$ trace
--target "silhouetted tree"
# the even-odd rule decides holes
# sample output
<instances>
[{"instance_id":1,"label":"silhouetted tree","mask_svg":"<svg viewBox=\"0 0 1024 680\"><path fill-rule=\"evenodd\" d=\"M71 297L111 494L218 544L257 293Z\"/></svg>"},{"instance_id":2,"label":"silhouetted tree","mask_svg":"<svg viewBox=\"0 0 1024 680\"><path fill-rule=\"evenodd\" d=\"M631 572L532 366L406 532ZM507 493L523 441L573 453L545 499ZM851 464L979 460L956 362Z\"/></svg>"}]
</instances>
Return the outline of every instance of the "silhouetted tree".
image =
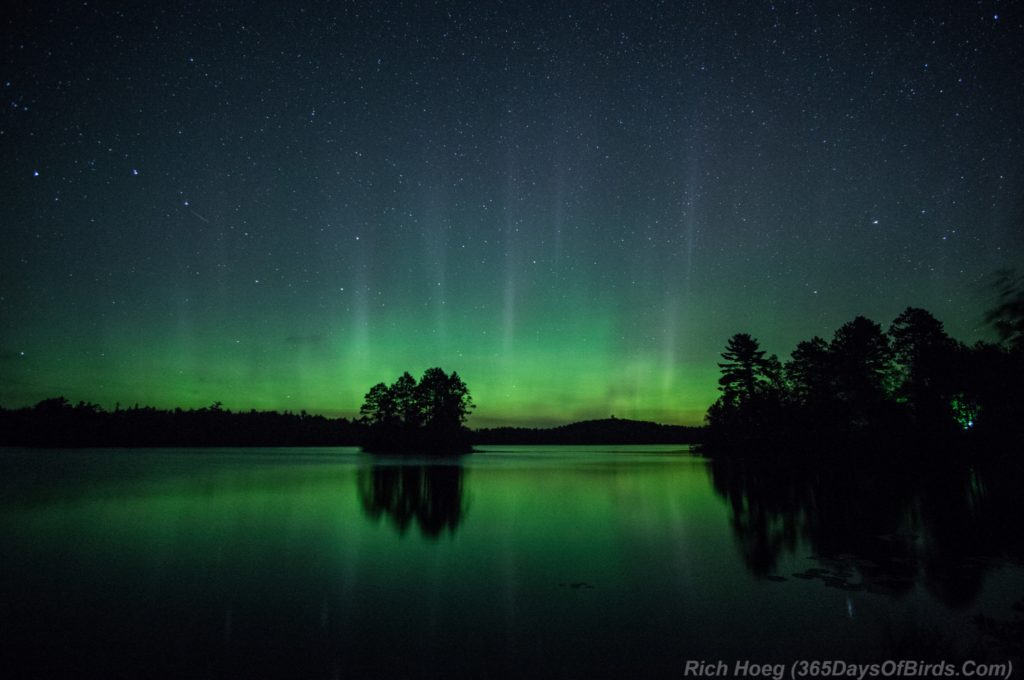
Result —
<instances>
[{"instance_id":1,"label":"silhouetted tree","mask_svg":"<svg viewBox=\"0 0 1024 680\"><path fill-rule=\"evenodd\" d=\"M956 367L958 356L958 344L946 334L942 323L924 309L908 307L894 320L889 330L894 358L895 394L898 400L908 403L918 424L933 427L952 427L956 424L951 411L950 400L955 391Z\"/></svg>"},{"instance_id":2,"label":"silhouetted tree","mask_svg":"<svg viewBox=\"0 0 1024 680\"><path fill-rule=\"evenodd\" d=\"M827 342L817 336L808 341L800 341L791 355L791 360L786 364L785 371L789 385L791 402L801 407L819 407L829 401L833 395L832 376L832 359Z\"/></svg>"},{"instance_id":3,"label":"silhouetted tree","mask_svg":"<svg viewBox=\"0 0 1024 680\"><path fill-rule=\"evenodd\" d=\"M404 372L390 388L397 412L405 428L415 430L423 425L424 414L422 401L419 395L419 387L415 378L409 372Z\"/></svg>"},{"instance_id":4,"label":"silhouetted tree","mask_svg":"<svg viewBox=\"0 0 1024 680\"><path fill-rule=\"evenodd\" d=\"M421 379L416 393L426 426L433 429L447 430L460 427L464 423L474 406L467 387L456 372L448 376L441 368L431 368L426 371Z\"/></svg>"},{"instance_id":5,"label":"silhouetted tree","mask_svg":"<svg viewBox=\"0 0 1024 680\"><path fill-rule=\"evenodd\" d=\"M879 324L861 315L837 329L829 348L832 359L835 396L844 409L848 422L856 428L866 428L879 413L887 398L892 369L892 355L888 339Z\"/></svg>"},{"instance_id":6,"label":"silhouetted tree","mask_svg":"<svg viewBox=\"0 0 1024 680\"><path fill-rule=\"evenodd\" d=\"M474 406L468 389L457 373L447 374L440 368L429 368L418 383L407 371L390 386L380 383L370 389L360 410L364 422L369 428L363 448L369 451L458 453L470 450L469 437L464 423Z\"/></svg>"},{"instance_id":7,"label":"silhouetted tree","mask_svg":"<svg viewBox=\"0 0 1024 680\"><path fill-rule=\"evenodd\" d=\"M729 406L741 409L757 401L774 382L774 376L769 375L773 365L765 356L765 351L760 349L758 341L745 333L737 333L728 340L726 349L721 355L726 361L718 364L722 374L719 383L723 399Z\"/></svg>"},{"instance_id":8,"label":"silhouetted tree","mask_svg":"<svg viewBox=\"0 0 1024 680\"><path fill-rule=\"evenodd\" d=\"M763 373L764 383L761 397L773 403L779 403L784 397L788 389L785 376L785 371L783 366L776 354L772 354L765 358L763 368Z\"/></svg>"},{"instance_id":9,"label":"silhouetted tree","mask_svg":"<svg viewBox=\"0 0 1024 680\"><path fill-rule=\"evenodd\" d=\"M774 355L766 357L757 340L745 333L737 333L729 339L725 350L721 355L725 361L718 364L722 374L719 380L721 396L709 409L707 416L709 426L719 431L730 430L734 433L746 433L765 424L768 419L774 416L782 393L782 367Z\"/></svg>"},{"instance_id":10,"label":"silhouetted tree","mask_svg":"<svg viewBox=\"0 0 1024 680\"><path fill-rule=\"evenodd\" d=\"M944 449L964 441L963 432L971 431L972 442L1004 446L1024 445L1024 351L1013 349L1013 334L1002 344L980 343L969 349L950 337L939 320L924 309L909 307L894 320L887 335L875 321L859 316L839 328L829 343L817 337L799 343L782 371L775 356L766 357L756 340L746 333L733 335L721 357L720 397L708 408L706 450L740 452L763 446L785 451L848 453L855 449L862 455L885 454L898 450L909 456L926 444ZM1007 317L1012 316L1013 305L1003 308Z\"/></svg>"},{"instance_id":11,"label":"silhouetted tree","mask_svg":"<svg viewBox=\"0 0 1024 680\"><path fill-rule=\"evenodd\" d=\"M361 417L371 426L380 426L393 427L399 422L398 407L392 391L385 383L379 383L370 388L364 398L364 402L360 409Z\"/></svg>"}]
</instances>

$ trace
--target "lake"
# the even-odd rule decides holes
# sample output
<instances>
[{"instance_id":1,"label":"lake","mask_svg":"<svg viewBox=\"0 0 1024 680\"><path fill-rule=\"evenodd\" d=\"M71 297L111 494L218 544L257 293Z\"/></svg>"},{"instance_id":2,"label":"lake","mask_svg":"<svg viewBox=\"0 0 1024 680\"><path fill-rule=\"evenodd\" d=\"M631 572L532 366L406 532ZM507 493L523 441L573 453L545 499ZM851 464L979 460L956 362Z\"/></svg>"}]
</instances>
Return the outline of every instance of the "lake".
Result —
<instances>
[{"instance_id":1,"label":"lake","mask_svg":"<svg viewBox=\"0 0 1024 680\"><path fill-rule=\"evenodd\" d=\"M687 661L787 663L802 659L880 662L888 659L1019 660L1024 596L1018 477L968 466L923 480L907 472L788 468L704 460L680 446L494 447L454 460L381 458L346 449L0 451L0 673L6 677L106 676L358 678L393 677L682 677Z\"/></svg>"}]
</instances>

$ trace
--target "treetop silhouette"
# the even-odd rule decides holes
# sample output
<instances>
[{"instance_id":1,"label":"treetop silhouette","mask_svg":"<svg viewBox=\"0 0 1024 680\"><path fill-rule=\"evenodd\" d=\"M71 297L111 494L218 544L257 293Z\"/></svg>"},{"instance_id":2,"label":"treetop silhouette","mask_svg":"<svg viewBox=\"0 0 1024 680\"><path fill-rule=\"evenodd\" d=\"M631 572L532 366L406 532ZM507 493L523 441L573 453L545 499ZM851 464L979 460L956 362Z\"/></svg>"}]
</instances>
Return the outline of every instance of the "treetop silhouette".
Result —
<instances>
[{"instance_id":1,"label":"treetop silhouette","mask_svg":"<svg viewBox=\"0 0 1024 680\"><path fill-rule=\"evenodd\" d=\"M362 421L368 426L363 449L372 452L457 454L471 451L469 433L464 423L475 407L467 387L455 371L449 374L437 367L426 370L419 381L406 371L391 386L380 382L369 389L360 410Z\"/></svg>"},{"instance_id":2,"label":"treetop silhouette","mask_svg":"<svg viewBox=\"0 0 1024 680\"><path fill-rule=\"evenodd\" d=\"M1011 335L1003 334L1004 345L979 343L970 349L948 336L941 322L924 309L908 307L894 320L887 333L874 321L860 315L837 329L830 343L818 337L798 343L784 369L747 333L736 333L726 343L719 382L721 395L707 411L709 450L748 451L760 445L789 450L851 449L876 450L917 442L947 445L967 438L994 443L1024 442L1024 408L1018 387L1024 380L1024 354ZM1004 318L1013 316L1012 309L1003 308Z\"/></svg>"}]
</instances>

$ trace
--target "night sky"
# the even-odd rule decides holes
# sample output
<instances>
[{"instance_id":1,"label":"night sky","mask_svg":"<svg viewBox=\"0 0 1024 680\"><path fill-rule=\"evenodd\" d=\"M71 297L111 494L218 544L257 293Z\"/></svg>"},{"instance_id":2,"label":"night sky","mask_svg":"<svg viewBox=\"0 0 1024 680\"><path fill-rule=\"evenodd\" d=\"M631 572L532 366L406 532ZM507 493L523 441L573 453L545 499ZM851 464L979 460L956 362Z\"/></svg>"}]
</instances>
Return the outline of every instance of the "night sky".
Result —
<instances>
[{"instance_id":1,"label":"night sky","mask_svg":"<svg viewBox=\"0 0 1024 680\"><path fill-rule=\"evenodd\" d=\"M1024 176L1024 26L1018 2L764 2L689 2L25 3L2 19L0 146L0 405L19 406L61 394L102 404L279 409L352 416L370 385L435 365L461 373L479 406L470 425L549 424L610 415L695 425L717 393L718 355L733 332L749 332L784 360L798 340L831 333L859 313L887 325L908 304L929 309L964 342L992 337L982 320L996 270L1024 263L1021 199Z\"/></svg>"}]
</instances>

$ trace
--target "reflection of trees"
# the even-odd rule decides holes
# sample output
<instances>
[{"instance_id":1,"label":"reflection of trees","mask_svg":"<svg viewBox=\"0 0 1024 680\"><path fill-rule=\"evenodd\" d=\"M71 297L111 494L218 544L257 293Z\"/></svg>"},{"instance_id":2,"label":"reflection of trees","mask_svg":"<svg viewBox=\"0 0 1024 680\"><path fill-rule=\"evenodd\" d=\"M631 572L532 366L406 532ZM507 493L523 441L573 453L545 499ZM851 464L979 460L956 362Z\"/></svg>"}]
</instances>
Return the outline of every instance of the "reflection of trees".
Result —
<instances>
[{"instance_id":1,"label":"reflection of trees","mask_svg":"<svg viewBox=\"0 0 1024 680\"><path fill-rule=\"evenodd\" d=\"M747 566L756 575L765 575L774 571L778 557L784 550L791 552L795 549L798 535L798 527L802 509L789 488L786 476L773 474L778 468L770 469L744 465L738 460L715 458L709 462L714 489L730 504L732 527Z\"/></svg>"},{"instance_id":2,"label":"reflection of trees","mask_svg":"<svg viewBox=\"0 0 1024 680\"><path fill-rule=\"evenodd\" d=\"M435 538L446 530L454 534L466 509L464 494L464 472L460 465L400 465L377 465L359 470L357 480L360 501L365 514L376 521L385 515L401 533L405 533L414 521L424 536Z\"/></svg>"},{"instance_id":3,"label":"reflection of trees","mask_svg":"<svg viewBox=\"0 0 1024 680\"><path fill-rule=\"evenodd\" d=\"M969 606L981 590L985 574L997 559L1024 560L1024 542L1012 519L1021 516L1020 484L1024 477L1018 466L971 467L951 465L924 473L907 467L816 465L783 462L772 464L740 459L714 459L709 462L713 488L730 504L732 527L745 562L752 573L763 576L774 573L781 555L794 553L802 539L830 574L823 577L827 585L897 595L909 591L917 580L946 605L957 607Z\"/></svg>"}]
</instances>

